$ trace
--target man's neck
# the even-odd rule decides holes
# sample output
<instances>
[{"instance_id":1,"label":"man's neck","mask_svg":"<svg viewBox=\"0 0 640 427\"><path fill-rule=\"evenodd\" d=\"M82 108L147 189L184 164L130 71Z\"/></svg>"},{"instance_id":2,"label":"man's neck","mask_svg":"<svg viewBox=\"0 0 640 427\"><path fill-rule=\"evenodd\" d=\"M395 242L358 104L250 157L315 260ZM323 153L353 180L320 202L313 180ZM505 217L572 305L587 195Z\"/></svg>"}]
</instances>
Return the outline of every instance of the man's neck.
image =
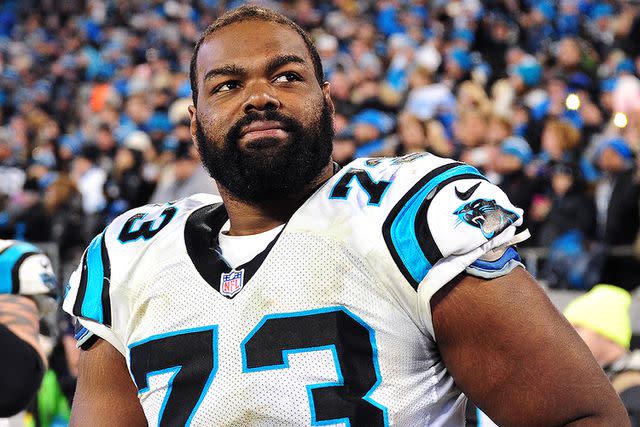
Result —
<instances>
[{"instance_id":1,"label":"man's neck","mask_svg":"<svg viewBox=\"0 0 640 427\"><path fill-rule=\"evenodd\" d=\"M308 198L312 193L333 175L333 164L331 161L322 171L301 193L284 198L271 200L266 203L259 204L249 203L234 196L218 183L218 187L230 220L231 226L227 235L243 236L255 234L267 231L287 222L295 212Z\"/></svg>"}]
</instances>

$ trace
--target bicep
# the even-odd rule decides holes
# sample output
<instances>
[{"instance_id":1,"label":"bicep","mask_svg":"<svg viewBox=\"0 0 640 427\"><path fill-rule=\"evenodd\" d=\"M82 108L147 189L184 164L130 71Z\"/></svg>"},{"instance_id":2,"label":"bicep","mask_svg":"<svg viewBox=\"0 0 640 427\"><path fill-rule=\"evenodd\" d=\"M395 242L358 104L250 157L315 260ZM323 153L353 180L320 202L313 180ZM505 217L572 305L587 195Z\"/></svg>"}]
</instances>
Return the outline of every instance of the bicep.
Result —
<instances>
[{"instance_id":1,"label":"bicep","mask_svg":"<svg viewBox=\"0 0 640 427\"><path fill-rule=\"evenodd\" d=\"M78 382L74 398L70 426L90 425L95 426L146 426L147 424L142 408L137 397L137 390L129 374L124 357L109 343L100 339L89 349L80 353Z\"/></svg>"},{"instance_id":2,"label":"bicep","mask_svg":"<svg viewBox=\"0 0 640 427\"><path fill-rule=\"evenodd\" d=\"M602 370L596 363L586 346L553 306L544 292L530 275L518 267L508 275L493 280L486 280L461 275L457 281L435 295L432 304L433 323L439 350L446 366L461 390L500 425L559 425L601 414L614 414L620 403Z\"/></svg>"}]
</instances>

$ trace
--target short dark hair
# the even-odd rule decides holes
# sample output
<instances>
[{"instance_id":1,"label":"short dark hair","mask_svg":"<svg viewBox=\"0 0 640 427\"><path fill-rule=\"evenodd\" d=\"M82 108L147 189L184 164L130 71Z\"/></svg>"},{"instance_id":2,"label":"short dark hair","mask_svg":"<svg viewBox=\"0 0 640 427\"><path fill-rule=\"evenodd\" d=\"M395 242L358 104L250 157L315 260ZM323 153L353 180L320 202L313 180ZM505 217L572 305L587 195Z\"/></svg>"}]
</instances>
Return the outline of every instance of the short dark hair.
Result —
<instances>
[{"instance_id":1,"label":"short dark hair","mask_svg":"<svg viewBox=\"0 0 640 427\"><path fill-rule=\"evenodd\" d=\"M196 66L198 53L205 39L220 29L235 23L247 20L254 20L271 22L287 26L297 32L302 38L310 54L317 80L321 87L324 82L324 75L321 60L317 50L309 34L289 18L282 14L272 10L256 6L242 6L232 10L222 15L206 28L195 45L190 65L190 80L193 104L197 105L198 90L197 85L197 70Z\"/></svg>"}]
</instances>

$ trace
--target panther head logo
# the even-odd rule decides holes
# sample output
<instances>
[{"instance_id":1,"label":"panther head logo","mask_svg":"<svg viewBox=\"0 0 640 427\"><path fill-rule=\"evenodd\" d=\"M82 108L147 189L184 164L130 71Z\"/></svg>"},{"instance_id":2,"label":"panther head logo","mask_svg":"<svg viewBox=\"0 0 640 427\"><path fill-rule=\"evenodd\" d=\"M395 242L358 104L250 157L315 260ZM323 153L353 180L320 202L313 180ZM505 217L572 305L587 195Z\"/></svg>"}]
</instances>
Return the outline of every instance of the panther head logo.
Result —
<instances>
[{"instance_id":1,"label":"panther head logo","mask_svg":"<svg viewBox=\"0 0 640 427\"><path fill-rule=\"evenodd\" d=\"M489 239L505 230L510 225L519 219L519 215L498 205L495 200L483 199L476 199L459 207L453 214L458 216L458 224L464 222L472 226L480 229L484 237Z\"/></svg>"}]
</instances>

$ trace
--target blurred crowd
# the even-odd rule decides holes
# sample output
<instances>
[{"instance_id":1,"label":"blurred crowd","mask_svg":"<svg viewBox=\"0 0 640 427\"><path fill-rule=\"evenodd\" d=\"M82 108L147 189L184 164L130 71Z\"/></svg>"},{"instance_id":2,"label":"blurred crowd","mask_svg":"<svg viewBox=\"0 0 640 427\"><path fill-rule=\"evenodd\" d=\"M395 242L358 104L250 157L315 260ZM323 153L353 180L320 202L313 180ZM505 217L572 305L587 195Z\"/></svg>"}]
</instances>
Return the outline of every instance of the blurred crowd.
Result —
<instances>
[{"instance_id":1,"label":"blurred crowd","mask_svg":"<svg viewBox=\"0 0 640 427\"><path fill-rule=\"evenodd\" d=\"M527 212L527 225L534 234L528 245L548 248L550 257L539 274L555 287L588 288L602 279L633 290L640 270L633 251L640 222L640 174L637 160L640 141L640 8L634 1L574 0L547 1L543 0L334 0L330 2L294 0L258 2L287 13L312 34L321 56L336 108L335 160L342 165L357 156L394 156L423 150L473 164ZM140 204L170 201L196 192L216 192L214 184L202 168L190 139L187 107L190 103L189 65L193 46L203 28L225 10L243 2L211 0L73 0L5 0L0 7L0 237L59 243L63 261L75 262L90 238L118 214ZM622 256L609 257L612 248L629 248Z\"/></svg>"},{"instance_id":2,"label":"blurred crowd","mask_svg":"<svg viewBox=\"0 0 640 427\"><path fill-rule=\"evenodd\" d=\"M525 245L547 248L548 258L538 273L551 287L587 289L602 281L633 290L640 276L639 252L640 198L640 2L616 0L335 0L331 1L293 0L256 2L287 14L311 33L319 51L336 108L334 160L342 165L359 156L393 156L425 151L473 164L527 212L525 221L533 236ZM162 203L198 192L217 192L191 143L187 106L191 103L189 72L192 49L202 30L224 11L244 2L215 0L5 0L0 3L0 238L58 243L63 265L74 265L92 237L119 213L146 203ZM61 362L74 377L73 340L63 340L65 352ZM62 391L70 400L74 386L62 381ZM73 335L67 324L64 337Z\"/></svg>"}]
</instances>

